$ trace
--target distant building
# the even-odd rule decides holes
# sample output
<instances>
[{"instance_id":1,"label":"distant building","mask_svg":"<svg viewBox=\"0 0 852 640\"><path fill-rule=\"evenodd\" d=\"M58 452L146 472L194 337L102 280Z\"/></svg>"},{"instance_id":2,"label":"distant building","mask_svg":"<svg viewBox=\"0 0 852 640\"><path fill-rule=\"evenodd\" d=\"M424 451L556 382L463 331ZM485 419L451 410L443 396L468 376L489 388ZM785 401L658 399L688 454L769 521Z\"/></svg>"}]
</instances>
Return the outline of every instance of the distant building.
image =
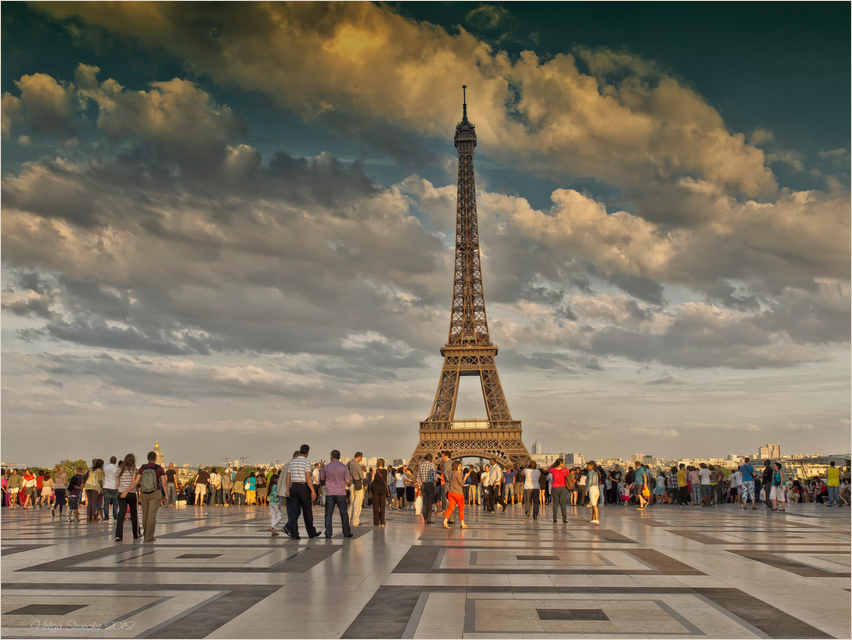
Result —
<instances>
[{"instance_id":1,"label":"distant building","mask_svg":"<svg viewBox=\"0 0 852 640\"><path fill-rule=\"evenodd\" d=\"M549 468L555 461L561 457L559 453L532 453L531 458L535 461L538 468Z\"/></svg>"},{"instance_id":2,"label":"distant building","mask_svg":"<svg viewBox=\"0 0 852 640\"><path fill-rule=\"evenodd\" d=\"M542 446L539 441L535 441L532 446L532 453L533 455L537 455L542 453Z\"/></svg>"},{"instance_id":3,"label":"distant building","mask_svg":"<svg viewBox=\"0 0 852 640\"><path fill-rule=\"evenodd\" d=\"M158 440L159 439L155 439L155 444L154 451L156 455L156 464L163 466L165 466L165 459L163 454L159 447Z\"/></svg>"},{"instance_id":4,"label":"distant building","mask_svg":"<svg viewBox=\"0 0 852 640\"><path fill-rule=\"evenodd\" d=\"M585 459L583 453L565 453L564 456L564 461L566 466L570 467L581 466L585 466Z\"/></svg>"},{"instance_id":5,"label":"distant building","mask_svg":"<svg viewBox=\"0 0 852 640\"><path fill-rule=\"evenodd\" d=\"M773 444L767 444L759 448L759 458L764 459L777 459L781 458L780 443Z\"/></svg>"},{"instance_id":6,"label":"distant building","mask_svg":"<svg viewBox=\"0 0 852 640\"><path fill-rule=\"evenodd\" d=\"M631 455L631 463L639 462L642 463L647 454L635 453Z\"/></svg>"}]
</instances>

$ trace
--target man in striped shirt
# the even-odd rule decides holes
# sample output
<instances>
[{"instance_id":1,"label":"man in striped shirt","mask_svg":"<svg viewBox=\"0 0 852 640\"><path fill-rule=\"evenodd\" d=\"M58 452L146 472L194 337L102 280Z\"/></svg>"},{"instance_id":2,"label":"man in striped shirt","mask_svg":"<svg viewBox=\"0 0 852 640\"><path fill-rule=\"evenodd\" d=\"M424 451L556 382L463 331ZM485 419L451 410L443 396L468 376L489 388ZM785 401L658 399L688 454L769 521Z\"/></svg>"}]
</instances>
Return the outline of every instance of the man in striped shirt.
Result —
<instances>
[{"instance_id":1,"label":"man in striped shirt","mask_svg":"<svg viewBox=\"0 0 852 640\"><path fill-rule=\"evenodd\" d=\"M287 489L285 496L287 500L288 521L284 528L284 532L294 540L299 539L298 521L299 515L303 515L305 527L310 539L319 536L319 532L313 526L312 502L317 499L312 480L312 466L307 457L310 450L308 444L303 444L299 451L299 456L290 461L287 469L285 485Z\"/></svg>"}]
</instances>

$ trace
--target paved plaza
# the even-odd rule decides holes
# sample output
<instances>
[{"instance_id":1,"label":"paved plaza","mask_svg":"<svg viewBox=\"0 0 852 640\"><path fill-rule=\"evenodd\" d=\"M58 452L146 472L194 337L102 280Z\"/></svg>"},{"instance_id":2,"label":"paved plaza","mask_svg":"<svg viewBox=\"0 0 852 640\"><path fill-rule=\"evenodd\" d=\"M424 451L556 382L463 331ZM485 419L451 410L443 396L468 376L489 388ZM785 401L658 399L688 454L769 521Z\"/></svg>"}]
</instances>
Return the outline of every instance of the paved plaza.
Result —
<instances>
[{"instance_id":1,"label":"paved plaza","mask_svg":"<svg viewBox=\"0 0 852 640\"><path fill-rule=\"evenodd\" d=\"M132 543L128 526L124 543L114 543L112 524L70 524L46 511L2 511L2 633L3 637L238 638L580 638L585 637L850 638L850 510L794 504L786 515L728 505L711 509L693 507L603 508L599 527L588 522L588 508L574 508L568 524L552 523L549 512L536 523L526 519L519 505L495 516L475 510L467 516L470 531L417 524L411 511L389 511L386 528L356 527L354 539L342 539L338 526L333 539L270 538L266 509L209 507L160 511L156 543Z\"/></svg>"}]
</instances>

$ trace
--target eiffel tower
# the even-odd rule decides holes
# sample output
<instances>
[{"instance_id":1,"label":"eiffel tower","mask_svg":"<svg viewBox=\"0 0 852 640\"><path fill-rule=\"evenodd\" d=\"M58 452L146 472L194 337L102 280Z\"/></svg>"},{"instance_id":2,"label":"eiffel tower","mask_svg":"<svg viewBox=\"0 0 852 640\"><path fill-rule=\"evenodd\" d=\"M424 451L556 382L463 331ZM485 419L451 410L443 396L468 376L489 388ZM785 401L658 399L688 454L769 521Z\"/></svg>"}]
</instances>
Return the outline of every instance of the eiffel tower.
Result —
<instances>
[{"instance_id":1,"label":"eiffel tower","mask_svg":"<svg viewBox=\"0 0 852 640\"><path fill-rule=\"evenodd\" d=\"M416 466L428 452L438 461L441 451L450 451L453 458L470 457L496 458L503 465L526 464L531 458L521 438L521 421L512 419L495 364L498 348L490 341L482 282L474 177L473 155L477 140L474 126L467 118L466 89L464 85L463 117L456 127L454 143L458 151L458 184L454 282L448 342L441 349L444 362L430 417L420 423L420 441L409 463ZM460 376L479 376L481 383L488 420L454 420Z\"/></svg>"}]
</instances>

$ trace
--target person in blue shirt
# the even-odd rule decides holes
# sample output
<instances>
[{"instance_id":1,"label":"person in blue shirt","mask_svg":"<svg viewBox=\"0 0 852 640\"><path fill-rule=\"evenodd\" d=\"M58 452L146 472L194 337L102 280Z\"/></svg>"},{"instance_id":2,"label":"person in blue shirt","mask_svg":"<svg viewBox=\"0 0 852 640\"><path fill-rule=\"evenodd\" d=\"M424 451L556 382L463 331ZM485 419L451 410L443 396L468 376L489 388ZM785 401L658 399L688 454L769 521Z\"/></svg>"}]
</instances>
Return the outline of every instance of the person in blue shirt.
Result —
<instances>
[{"instance_id":1,"label":"person in blue shirt","mask_svg":"<svg viewBox=\"0 0 852 640\"><path fill-rule=\"evenodd\" d=\"M515 473L513 468L510 468L503 473L503 485L504 499L507 504L511 504L510 500L514 497L514 489Z\"/></svg>"},{"instance_id":2,"label":"person in blue shirt","mask_svg":"<svg viewBox=\"0 0 852 640\"><path fill-rule=\"evenodd\" d=\"M636 469L634 473L634 482L637 496L640 503L638 510L644 510L647 506L646 500L643 494L646 481L646 471L638 460L635 464Z\"/></svg>"},{"instance_id":3,"label":"person in blue shirt","mask_svg":"<svg viewBox=\"0 0 852 640\"><path fill-rule=\"evenodd\" d=\"M741 473L740 486L740 493L743 506L743 510L747 510L747 504L749 500L752 502L752 509L756 511L755 488L755 484L756 472L754 468L750 463L750 457L744 458L744 464L740 465L738 469Z\"/></svg>"}]
</instances>

